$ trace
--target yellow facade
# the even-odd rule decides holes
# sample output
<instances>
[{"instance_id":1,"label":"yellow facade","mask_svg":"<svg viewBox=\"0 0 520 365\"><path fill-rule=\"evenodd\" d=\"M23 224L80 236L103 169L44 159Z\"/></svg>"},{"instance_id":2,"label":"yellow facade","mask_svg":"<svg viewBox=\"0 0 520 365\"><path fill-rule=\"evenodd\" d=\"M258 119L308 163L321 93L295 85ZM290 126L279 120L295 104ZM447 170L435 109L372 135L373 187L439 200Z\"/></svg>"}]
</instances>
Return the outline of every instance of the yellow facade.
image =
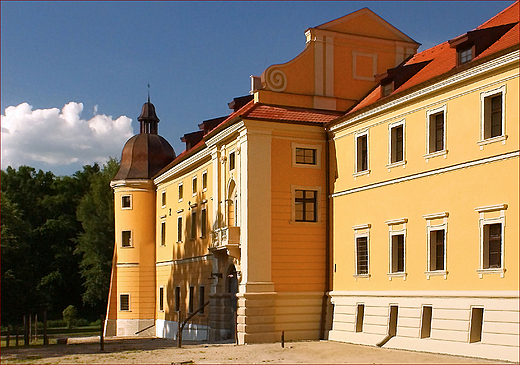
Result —
<instances>
[{"instance_id":1,"label":"yellow facade","mask_svg":"<svg viewBox=\"0 0 520 365\"><path fill-rule=\"evenodd\" d=\"M384 343L388 347L447 353L518 361L518 309L519 175L518 49L473 69L468 69L392 100L347 116L330 127L333 142L332 175L336 177L333 191L334 287L330 295L335 306L334 323L330 339L373 345ZM496 137L485 137L487 97L502 97L502 132ZM442 149L432 152L430 146L432 115L443 114ZM488 230L492 225L500 230L496 264L492 265ZM393 162L394 131L397 126L402 130L402 159ZM359 167L358 154L363 135L367 142L367 166ZM395 307L396 321L392 330L391 307ZM438 232L443 235L442 244L435 242ZM399 244L397 236L404 237Z\"/></svg>"},{"instance_id":2,"label":"yellow facade","mask_svg":"<svg viewBox=\"0 0 520 365\"><path fill-rule=\"evenodd\" d=\"M518 361L519 215L519 123L518 42L511 41L511 23L497 31L491 24L433 48L429 54L450 54L454 57L479 40L480 30L497 38L487 54L484 46L473 52L467 66L454 58L443 63L417 52L418 44L366 8L306 31L306 49L292 61L268 67L259 77L252 77L251 96L234 99L229 105L234 111L228 116L200 123L200 131L183 136L187 151L164 160L157 172L145 174L138 158L129 168L131 138L123 150L122 178L115 179L116 242L108 310L107 335L153 335L164 338L178 338L178 325L193 314L183 331L183 338L214 341L235 338L239 344L278 341L283 330L286 340L325 339L380 346ZM155 110L148 101L139 120L157 133ZM136 170L142 178L130 178Z\"/></svg>"}]
</instances>

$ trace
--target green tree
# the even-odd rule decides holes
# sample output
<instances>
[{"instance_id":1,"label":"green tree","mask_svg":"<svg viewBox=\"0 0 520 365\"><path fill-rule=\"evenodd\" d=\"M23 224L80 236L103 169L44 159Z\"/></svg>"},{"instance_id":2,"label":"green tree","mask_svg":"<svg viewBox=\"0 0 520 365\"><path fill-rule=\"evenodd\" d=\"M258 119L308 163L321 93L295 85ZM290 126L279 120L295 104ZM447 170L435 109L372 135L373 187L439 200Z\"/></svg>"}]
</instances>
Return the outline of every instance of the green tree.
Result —
<instances>
[{"instance_id":1,"label":"green tree","mask_svg":"<svg viewBox=\"0 0 520 365\"><path fill-rule=\"evenodd\" d=\"M93 176L88 193L82 199L77 210L77 219L82 223L83 231L78 235L75 253L81 256L80 269L84 284L83 301L102 311L105 307L108 295L112 262L114 241L114 202L113 193L110 182L120 168L117 160L111 158L103 167L99 174Z\"/></svg>"},{"instance_id":2,"label":"green tree","mask_svg":"<svg viewBox=\"0 0 520 365\"><path fill-rule=\"evenodd\" d=\"M31 280L31 270L27 270L27 265L25 260L29 247L27 243L27 236L29 229L28 225L23 219L23 213L19 208L17 204L12 202L7 196L2 196L1 209L1 272L2 296L1 307L2 317L9 319L20 319L24 313L22 309L30 304L30 299L24 291L27 282Z\"/></svg>"},{"instance_id":3,"label":"green tree","mask_svg":"<svg viewBox=\"0 0 520 365\"><path fill-rule=\"evenodd\" d=\"M74 305L70 305L64 309L62 313L64 322L67 324L67 328L72 328L75 324L77 317L78 313L76 308Z\"/></svg>"}]
</instances>

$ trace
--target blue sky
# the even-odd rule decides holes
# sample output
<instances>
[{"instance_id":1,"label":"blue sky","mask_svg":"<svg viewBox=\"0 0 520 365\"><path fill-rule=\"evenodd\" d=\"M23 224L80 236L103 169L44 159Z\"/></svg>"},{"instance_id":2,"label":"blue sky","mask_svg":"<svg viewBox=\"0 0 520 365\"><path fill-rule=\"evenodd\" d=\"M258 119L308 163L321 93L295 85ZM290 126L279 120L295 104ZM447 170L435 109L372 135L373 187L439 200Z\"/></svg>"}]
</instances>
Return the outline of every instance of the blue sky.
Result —
<instances>
[{"instance_id":1,"label":"blue sky","mask_svg":"<svg viewBox=\"0 0 520 365\"><path fill-rule=\"evenodd\" d=\"M1 1L1 89L2 131L2 168L24 164L51 171L59 175L72 174L84 164L103 161L110 156L119 158L124 142L138 130L137 118L147 97L147 83L151 84L151 98L160 119L159 133L170 142L178 155L184 148L180 136L198 129L196 125L204 120L229 114L228 104L234 97L248 95L250 84L249 75L259 75L271 64L287 62L297 56L305 47L305 30L366 7L421 44L422 50L471 30L510 5L513 1L417 2L364 1L246 2L150 2L128 1L99 2Z\"/></svg>"}]
</instances>

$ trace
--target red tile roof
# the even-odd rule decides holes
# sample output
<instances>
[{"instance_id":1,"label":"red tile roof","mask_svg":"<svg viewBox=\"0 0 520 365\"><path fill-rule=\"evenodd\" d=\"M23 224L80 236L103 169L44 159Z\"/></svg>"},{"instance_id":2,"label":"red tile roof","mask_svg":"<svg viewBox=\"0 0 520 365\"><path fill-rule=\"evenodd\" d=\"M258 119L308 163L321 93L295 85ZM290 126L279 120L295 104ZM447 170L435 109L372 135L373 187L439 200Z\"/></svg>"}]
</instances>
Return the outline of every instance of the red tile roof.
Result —
<instances>
[{"instance_id":1,"label":"red tile roof","mask_svg":"<svg viewBox=\"0 0 520 365\"><path fill-rule=\"evenodd\" d=\"M407 65L415 64L420 62L429 61L427 65L389 95L394 95L418 85L448 73L457 68L457 52L456 48L451 48L448 41L416 54L404 64ZM518 1L513 4L475 29L480 30L515 23L517 23L497 40L474 58L474 59L466 65L471 66L472 61L473 62L519 44L519 3ZM381 86L378 86L368 94L365 98L345 115L349 115L373 104L381 99Z\"/></svg>"},{"instance_id":2,"label":"red tile roof","mask_svg":"<svg viewBox=\"0 0 520 365\"><path fill-rule=\"evenodd\" d=\"M250 119L274 122L302 123L305 124L316 124L323 125L341 116L341 112L326 111L291 107L275 106L257 103L252 100L235 112L231 113L227 118L220 123L203 137L203 139L191 148L182 152L169 164L159 172L156 176L160 175L179 163L192 155L204 147L205 141L213 136L221 130L241 119Z\"/></svg>"},{"instance_id":3,"label":"red tile roof","mask_svg":"<svg viewBox=\"0 0 520 365\"><path fill-rule=\"evenodd\" d=\"M254 104L256 105L247 112L243 114L243 118L254 119L260 119L268 121L304 123L311 123L324 124L338 118L341 114L336 112L297 108L267 105L261 104Z\"/></svg>"}]
</instances>

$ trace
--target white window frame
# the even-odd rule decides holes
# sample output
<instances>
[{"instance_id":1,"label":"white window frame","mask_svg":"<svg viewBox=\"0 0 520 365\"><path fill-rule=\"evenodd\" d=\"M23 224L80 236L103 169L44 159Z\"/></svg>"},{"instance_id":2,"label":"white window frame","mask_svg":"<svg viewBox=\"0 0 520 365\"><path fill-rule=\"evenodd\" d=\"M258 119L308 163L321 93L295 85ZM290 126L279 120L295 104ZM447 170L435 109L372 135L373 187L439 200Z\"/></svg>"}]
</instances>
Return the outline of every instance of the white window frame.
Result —
<instances>
[{"instance_id":1,"label":"white window frame","mask_svg":"<svg viewBox=\"0 0 520 365\"><path fill-rule=\"evenodd\" d=\"M166 236L167 229L166 228L166 220L161 220L160 224L160 229L159 236L160 234L159 241L159 246L161 247L165 247L167 239ZM164 242L163 239L163 233L164 235Z\"/></svg>"},{"instance_id":2,"label":"white window frame","mask_svg":"<svg viewBox=\"0 0 520 365\"><path fill-rule=\"evenodd\" d=\"M119 302L118 308L120 312L130 312L131 310L131 294L129 293L120 293L118 298ZM124 295L128 296L128 309L122 309L121 306L121 297Z\"/></svg>"},{"instance_id":3,"label":"white window frame","mask_svg":"<svg viewBox=\"0 0 520 365\"><path fill-rule=\"evenodd\" d=\"M202 186L202 192L206 192L208 188L207 189L208 179L208 171L206 170L202 172L201 184ZM204 186L204 181L206 181L206 186Z\"/></svg>"},{"instance_id":4,"label":"white window frame","mask_svg":"<svg viewBox=\"0 0 520 365\"><path fill-rule=\"evenodd\" d=\"M407 226L408 218L401 218L399 219L389 220L384 222L388 225L389 229L389 268L387 275L390 281L396 277L402 277L405 281L407 276L406 268L407 270L406 259ZM399 235L403 235L403 272L392 272L393 264L393 237ZM400 226L401 224L402 228L396 228L396 226Z\"/></svg>"},{"instance_id":5,"label":"white window frame","mask_svg":"<svg viewBox=\"0 0 520 365\"><path fill-rule=\"evenodd\" d=\"M321 169L322 145L318 144L305 144L297 142L291 142L292 160L291 167L302 168ZM304 164L296 162L296 148L311 149L315 150L316 154L316 164Z\"/></svg>"},{"instance_id":6,"label":"white window frame","mask_svg":"<svg viewBox=\"0 0 520 365\"><path fill-rule=\"evenodd\" d=\"M475 270L479 273L479 278L482 278L484 274L500 274L500 278L504 278L506 269L505 268L505 229L506 225L505 218L505 212L508 206L507 204L499 204L497 205L492 205L479 207L474 209L479 213L479 239L480 243L479 258L479 269ZM484 268L485 242L484 230L484 226L498 223L501 224L501 268ZM499 216L485 216L490 213L493 214L493 213L499 212Z\"/></svg>"},{"instance_id":7,"label":"white window frame","mask_svg":"<svg viewBox=\"0 0 520 365\"><path fill-rule=\"evenodd\" d=\"M230 149L227 157L228 159L228 167L230 172L235 171L237 167L237 154L235 149ZM231 157L232 153L234 156L234 165L232 169L231 167Z\"/></svg>"},{"instance_id":8,"label":"white window frame","mask_svg":"<svg viewBox=\"0 0 520 365\"><path fill-rule=\"evenodd\" d=\"M120 231L120 235L121 239L120 248L125 249L133 248L134 247L133 242L133 230L129 229L125 229ZM130 235L129 246L123 246L123 232L130 232Z\"/></svg>"},{"instance_id":9,"label":"white window frame","mask_svg":"<svg viewBox=\"0 0 520 365\"><path fill-rule=\"evenodd\" d=\"M389 172L394 167L402 166L404 168L406 164L406 124L404 119L388 124L388 163L386 166ZM392 136L392 130L398 126L402 126L403 130L403 159L400 161L392 162L392 147L393 143Z\"/></svg>"},{"instance_id":10,"label":"white window frame","mask_svg":"<svg viewBox=\"0 0 520 365\"><path fill-rule=\"evenodd\" d=\"M360 131L356 133L355 132L354 139L355 137L354 144L355 149L354 147L355 152L354 157L354 173L353 175L355 178L364 175L369 175L370 173L370 144L369 131L367 128L366 130ZM358 138L365 136L366 136L367 140L367 169L365 170L358 171Z\"/></svg>"},{"instance_id":11,"label":"white window frame","mask_svg":"<svg viewBox=\"0 0 520 365\"><path fill-rule=\"evenodd\" d=\"M181 243L184 241L182 240L183 236L184 229L183 222L183 216L179 214L177 217L177 226L176 224L177 230L177 243ZM179 236L179 218L181 221L181 227L180 238Z\"/></svg>"},{"instance_id":12,"label":"white window frame","mask_svg":"<svg viewBox=\"0 0 520 365\"><path fill-rule=\"evenodd\" d=\"M371 276L370 271L370 232L371 224L364 224L358 225L352 227L354 231L354 244L355 272L353 276L356 280L356 282L358 278L368 278ZM368 255L367 264L367 274L359 274L358 265L357 238L367 237L367 257Z\"/></svg>"},{"instance_id":13,"label":"white window frame","mask_svg":"<svg viewBox=\"0 0 520 365\"><path fill-rule=\"evenodd\" d=\"M158 302L158 311L161 312L165 312L164 306L165 302L164 293L164 287L162 284L159 288L158 295L159 295ZM163 308L160 307L161 303L161 296L162 298L162 300ZM161 289L162 291L162 296L161 294Z\"/></svg>"},{"instance_id":14,"label":"white window frame","mask_svg":"<svg viewBox=\"0 0 520 365\"><path fill-rule=\"evenodd\" d=\"M178 202L182 202L183 201L184 191L183 184L182 182L178 184L178 190L177 188L178 196ZM179 195L181 188L182 190L182 196L180 193Z\"/></svg>"},{"instance_id":15,"label":"white window frame","mask_svg":"<svg viewBox=\"0 0 520 365\"><path fill-rule=\"evenodd\" d=\"M200 213L200 222L201 220L200 229L200 238L205 238L207 235L208 228L207 230L208 222L208 210L206 206L204 205L205 206L201 206ZM203 210L204 211L206 216L205 218L206 222L203 222Z\"/></svg>"},{"instance_id":16,"label":"white window frame","mask_svg":"<svg viewBox=\"0 0 520 365\"><path fill-rule=\"evenodd\" d=\"M166 203L166 190L163 190L161 193L161 208L166 208L167 204Z\"/></svg>"},{"instance_id":17,"label":"white window frame","mask_svg":"<svg viewBox=\"0 0 520 365\"><path fill-rule=\"evenodd\" d=\"M291 220L290 224L305 225L315 225L322 222L320 211L321 206L320 202L322 190L322 186L307 186L291 185ZM316 191L317 194L316 199L316 208L315 206L317 217L315 222L309 221L296 221L295 203L296 195L296 190Z\"/></svg>"},{"instance_id":18,"label":"white window frame","mask_svg":"<svg viewBox=\"0 0 520 365\"><path fill-rule=\"evenodd\" d=\"M447 147L447 105L445 104L437 108L427 110L426 115L426 154L422 157L424 157L427 163L430 158L441 156L447 157L448 150ZM441 113L443 113L443 149L439 151L430 152L430 128L431 116Z\"/></svg>"},{"instance_id":19,"label":"white window frame","mask_svg":"<svg viewBox=\"0 0 520 365\"><path fill-rule=\"evenodd\" d=\"M507 135L505 132L505 116L506 110L505 106L506 92L506 86L502 85L501 87L480 93L481 108L480 119L480 139L477 143L480 147L481 150L483 150L483 146L487 144L498 142L502 142L503 146L506 143ZM485 123L486 99L499 95L500 93L502 97L502 135L485 139Z\"/></svg>"},{"instance_id":20,"label":"white window frame","mask_svg":"<svg viewBox=\"0 0 520 365\"><path fill-rule=\"evenodd\" d=\"M196 209L192 208L190 212L190 224L189 241L193 241L197 240L198 236L197 234L198 232L198 227L197 220L198 216L197 211ZM195 215L195 219L193 219L193 215Z\"/></svg>"},{"instance_id":21,"label":"white window frame","mask_svg":"<svg viewBox=\"0 0 520 365\"><path fill-rule=\"evenodd\" d=\"M132 210L133 208L133 203L132 194L126 194L121 196L121 210ZM129 207L124 207L123 204L123 198L128 197L130 203Z\"/></svg>"},{"instance_id":22,"label":"white window frame","mask_svg":"<svg viewBox=\"0 0 520 365\"><path fill-rule=\"evenodd\" d=\"M198 191L198 183L197 178L198 176L196 175L192 177L192 185L191 183L192 187L192 196L196 196ZM196 189L193 189L194 187L194 182L195 180L195 185Z\"/></svg>"},{"instance_id":23,"label":"white window frame","mask_svg":"<svg viewBox=\"0 0 520 365\"><path fill-rule=\"evenodd\" d=\"M449 212L441 212L439 213L424 215L423 214L423 218L427 221L427 231L426 229L427 237L426 239L427 243L427 264L426 271L423 273L426 275L426 279L430 280L430 276L444 276L444 279L447 279L447 252L448 230L447 218L449 217ZM439 231L444 230L444 270L431 270L431 236L430 232L435 231ZM433 224L433 220L438 220L442 218L442 223Z\"/></svg>"}]
</instances>

